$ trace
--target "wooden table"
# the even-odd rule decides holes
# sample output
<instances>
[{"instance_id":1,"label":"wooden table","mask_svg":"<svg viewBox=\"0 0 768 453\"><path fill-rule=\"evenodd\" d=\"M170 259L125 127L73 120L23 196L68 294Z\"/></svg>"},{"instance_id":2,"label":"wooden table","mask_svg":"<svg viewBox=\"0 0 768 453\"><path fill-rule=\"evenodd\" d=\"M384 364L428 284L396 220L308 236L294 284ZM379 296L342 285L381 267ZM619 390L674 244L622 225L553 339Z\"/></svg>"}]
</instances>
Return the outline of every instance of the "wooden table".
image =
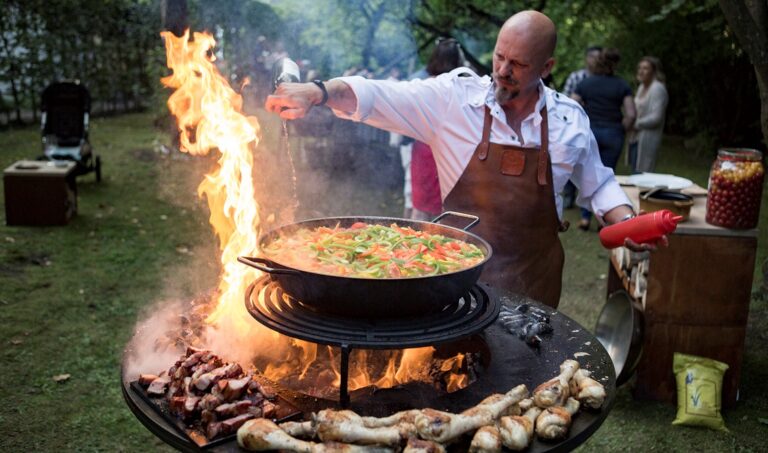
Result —
<instances>
[{"instance_id":1,"label":"wooden table","mask_svg":"<svg viewBox=\"0 0 768 453\"><path fill-rule=\"evenodd\" d=\"M637 379L634 392L636 398L676 403L676 384L672 368L674 351L712 358L728 364L729 368L724 377L722 401L724 407L733 406L738 399L738 391L757 244L757 229L745 230L730 230L705 223L706 190L695 186L686 190L695 197L689 220L678 225L677 230L669 238L669 247L662 247L650 254L645 263L637 264L646 274L646 291L635 287L635 281L630 281L631 270L621 264L613 253L609 267L608 295L624 287L644 308L643 353L637 368ZM637 187L623 186L625 191L637 208L639 203Z\"/></svg>"}]
</instances>

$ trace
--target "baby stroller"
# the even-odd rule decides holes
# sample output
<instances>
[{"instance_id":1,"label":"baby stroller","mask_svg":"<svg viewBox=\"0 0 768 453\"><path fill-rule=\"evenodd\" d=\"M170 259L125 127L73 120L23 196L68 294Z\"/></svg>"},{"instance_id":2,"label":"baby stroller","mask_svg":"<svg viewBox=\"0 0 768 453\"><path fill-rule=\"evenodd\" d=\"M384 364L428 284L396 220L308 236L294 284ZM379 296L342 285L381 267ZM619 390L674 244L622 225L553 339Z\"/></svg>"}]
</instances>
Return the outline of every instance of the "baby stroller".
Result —
<instances>
[{"instance_id":1,"label":"baby stroller","mask_svg":"<svg viewBox=\"0 0 768 453\"><path fill-rule=\"evenodd\" d=\"M97 183L101 181L101 162L99 156L93 154L91 146L88 140L88 132L90 105L90 95L87 89L77 81L72 82L55 82L49 85L43 92L41 102L41 124L43 152L42 160L67 160L76 162L75 175L82 175L95 170Z\"/></svg>"}]
</instances>

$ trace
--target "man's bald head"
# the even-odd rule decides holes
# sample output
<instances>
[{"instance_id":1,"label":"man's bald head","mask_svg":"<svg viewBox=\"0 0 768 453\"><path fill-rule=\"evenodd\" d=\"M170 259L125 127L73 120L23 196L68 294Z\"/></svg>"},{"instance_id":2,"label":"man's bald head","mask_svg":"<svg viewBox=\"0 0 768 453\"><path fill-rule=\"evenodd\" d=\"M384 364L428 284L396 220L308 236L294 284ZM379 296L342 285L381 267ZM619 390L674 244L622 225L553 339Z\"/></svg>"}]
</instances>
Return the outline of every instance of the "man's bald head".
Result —
<instances>
[{"instance_id":1,"label":"man's bald head","mask_svg":"<svg viewBox=\"0 0 768 453\"><path fill-rule=\"evenodd\" d=\"M555 24L545 15L535 11L523 11L512 16L504 24L499 32L494 50L493 67L493 78L496 83L495 93L497 100L501 105L509 107L517 103L530 103L537 96L540 79L548 76L554 64L553 55L557 39Z\"/></svg>"},{"instance_id":2,"label":"man's bald head","mask_svg":"<svg viewBox=\"0 0 768 453\"><path fill-rule=\"evenodd\" d=\"M535 57L541 61L545 61L553 56L557 41L557 34L555 24L545 15L537 11L527 10L518 13L510 17L504 24L499 33L499 40L503 39L508 42L514 41L518 45L529 49Z\"/></svg>"}]
</instances>

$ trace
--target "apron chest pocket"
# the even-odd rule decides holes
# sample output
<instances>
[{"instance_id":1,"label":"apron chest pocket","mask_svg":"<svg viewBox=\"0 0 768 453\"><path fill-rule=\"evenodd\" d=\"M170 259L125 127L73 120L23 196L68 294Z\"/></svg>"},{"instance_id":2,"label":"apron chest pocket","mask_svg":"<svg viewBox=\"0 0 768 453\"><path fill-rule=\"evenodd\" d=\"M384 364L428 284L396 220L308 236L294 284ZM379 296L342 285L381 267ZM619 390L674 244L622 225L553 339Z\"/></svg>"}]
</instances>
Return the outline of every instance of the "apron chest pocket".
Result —
<instances>
[{"instance_id":1,"label":"apron chest pocket","mask_svg":"<svg viewBox=\"0 0 768 453\"><path fill-rule=\"evenodd\" d=\"M521 150L505 150L501 157L501 173L505 175L514 176L518 176L522 174L525 167L525 162L526 158L525 153Z\"/></svg>"}]
</instances>

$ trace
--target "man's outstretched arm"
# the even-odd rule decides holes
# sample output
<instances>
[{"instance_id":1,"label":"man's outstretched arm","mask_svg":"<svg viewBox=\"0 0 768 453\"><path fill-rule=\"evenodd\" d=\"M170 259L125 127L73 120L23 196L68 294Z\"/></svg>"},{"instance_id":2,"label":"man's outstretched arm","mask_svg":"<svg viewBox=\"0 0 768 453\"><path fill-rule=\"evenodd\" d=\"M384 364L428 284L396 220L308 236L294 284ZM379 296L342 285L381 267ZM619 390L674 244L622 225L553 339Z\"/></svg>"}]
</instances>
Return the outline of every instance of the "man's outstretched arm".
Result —
<instances>
[{"instance_id":1,"label":"man's outstretched arm","mask_svg":"<svg viewBox=\"0 0 768 453\"><path fill-rule=\"evenodd\" d=\"M278 86L274 94L268 96L265 105L266 110L277 114L283 119L291 120L304 117L313 105L320 104L323 98L323 90L314 83L284 83ZM327 106L333 109L348 112L354 112L357 107L357 99L351 87L341 80L334 79L324 83L328 94Z\"/></svg>"}]
</instances>

